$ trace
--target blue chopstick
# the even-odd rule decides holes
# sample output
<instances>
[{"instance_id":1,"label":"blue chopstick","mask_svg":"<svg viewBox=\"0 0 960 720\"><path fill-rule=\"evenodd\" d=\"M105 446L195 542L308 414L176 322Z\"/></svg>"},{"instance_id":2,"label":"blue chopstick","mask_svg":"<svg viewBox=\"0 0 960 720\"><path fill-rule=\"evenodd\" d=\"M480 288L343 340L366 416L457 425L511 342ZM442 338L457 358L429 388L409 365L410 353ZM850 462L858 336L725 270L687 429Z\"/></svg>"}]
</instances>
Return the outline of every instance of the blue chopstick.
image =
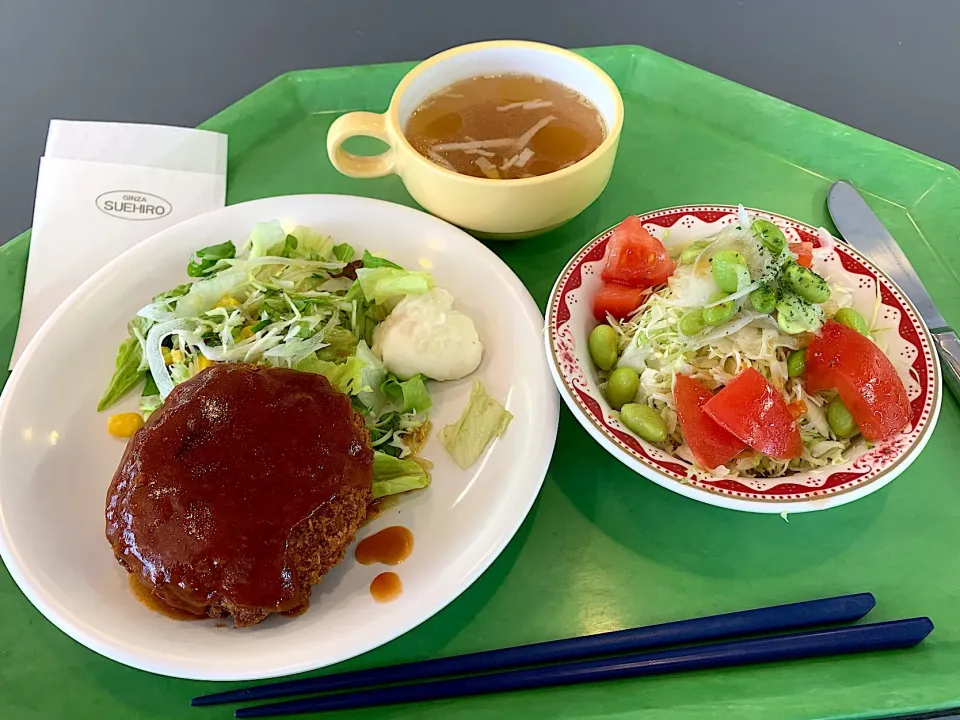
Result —
<instances>
[{"instance_id":1,"label":"blue chopstick","mask_svg":"<svg viewBox=\"0 0 960 720\"><path fill-rule=\"evenodd\" d=\"M307 698L239 709L234 712L237 718L263 717L370 707L475 695L668 673L912 647L922 641L934 628L929 618L921 617L895 621L669 650L489 674Z\"/></svg>"},{"instance_id":2,"label":"blue chopstick","mask_svg":"<svg viewBox=\"0 0 960 720\"><path fill-rule=\"evenodd\" d=\"M359 687L489 671L526 665L549 663L691 643L813 627L855 621L866 615L876 605L875 597L868 592L723 614L630 629L392 666L268 684L196 697L191 704L195 706L268 699L293 695L352 689Z\"/></svg>"}]
</instances>

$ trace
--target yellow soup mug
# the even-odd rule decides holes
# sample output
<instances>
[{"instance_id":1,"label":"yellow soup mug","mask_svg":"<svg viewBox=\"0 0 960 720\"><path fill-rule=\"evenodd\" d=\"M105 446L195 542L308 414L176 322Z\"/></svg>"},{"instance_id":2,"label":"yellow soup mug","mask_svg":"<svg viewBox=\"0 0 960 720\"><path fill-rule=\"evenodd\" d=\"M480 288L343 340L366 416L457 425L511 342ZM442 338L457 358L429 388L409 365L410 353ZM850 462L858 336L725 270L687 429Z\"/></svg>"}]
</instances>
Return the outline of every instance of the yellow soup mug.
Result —
<instances>
[{"instance_id":1,"label":"yellow soup mug","mask_svg":"<svg viewBox=\"0 0 960 720\"><path fill-rule=\"evenodd\" d=\"M615 84L599 67L571 51L539 43L520 41L494 41L466 45L447 50L420 63L398 84L386 113L352 112L337 119L328 131L327 148L331 162L339 172L354 178L375 178L393 173L400 176L412 197L429 212L483 236L508 239L540 234L569 220L589 206L603 191L611 175L623 121L623 102ZM452 172L420 155L405 138L404 127L412 114L428 97L453 83L472 77L512 73L530 74L553 80L573 89L592 102L604 120L608 135L594 152L567 168L537 177L505 180L473 177ZM343 149L343 143L352 136L371 136L390 145L387 151L372 157L357 156Z\"/></svg>"}]
</instances>

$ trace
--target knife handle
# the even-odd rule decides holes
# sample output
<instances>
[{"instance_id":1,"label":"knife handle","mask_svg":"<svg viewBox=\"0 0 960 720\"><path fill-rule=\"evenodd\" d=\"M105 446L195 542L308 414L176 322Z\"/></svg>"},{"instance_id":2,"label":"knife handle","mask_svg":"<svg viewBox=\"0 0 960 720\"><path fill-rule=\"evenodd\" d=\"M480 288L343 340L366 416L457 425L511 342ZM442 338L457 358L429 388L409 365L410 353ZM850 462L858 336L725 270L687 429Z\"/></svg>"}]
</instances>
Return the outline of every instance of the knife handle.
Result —
<instances>
[{"instance_id":1,"label":"knife handle","mask_svg":"<svg viewBox=\"0 0 960 720\"><path fill-rule=\"evenodd\" d=\"M938 352L945 381L956 400L960 402L960 339L955 331L950 328L932 335Z\"/></svg>"}]
</instances>

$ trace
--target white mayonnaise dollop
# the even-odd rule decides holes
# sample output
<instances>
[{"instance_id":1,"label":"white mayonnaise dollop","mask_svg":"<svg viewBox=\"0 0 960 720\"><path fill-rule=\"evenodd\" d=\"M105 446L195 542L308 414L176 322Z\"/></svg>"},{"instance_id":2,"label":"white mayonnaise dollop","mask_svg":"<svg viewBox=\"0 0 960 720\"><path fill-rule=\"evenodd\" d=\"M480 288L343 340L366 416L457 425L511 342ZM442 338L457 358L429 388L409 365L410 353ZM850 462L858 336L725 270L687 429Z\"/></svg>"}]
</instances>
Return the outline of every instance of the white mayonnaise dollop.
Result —
<instances>
[{"instance_id":1,"label":"white mayonnaise dollop","mask_svg":"<svg viewBox=\"0 0 960 720\"><path fill-rule=\"evenodd\" d=\"M483 349L473 322L468 316L453 309L454 298L447 290L436 288L427 293L405 297L384 321L378 325L374 332L373 352L382 359L387 368L403 381L419 373L438 381L460 379L474 371L480 363Z\"/></svg>"}]
</instances>

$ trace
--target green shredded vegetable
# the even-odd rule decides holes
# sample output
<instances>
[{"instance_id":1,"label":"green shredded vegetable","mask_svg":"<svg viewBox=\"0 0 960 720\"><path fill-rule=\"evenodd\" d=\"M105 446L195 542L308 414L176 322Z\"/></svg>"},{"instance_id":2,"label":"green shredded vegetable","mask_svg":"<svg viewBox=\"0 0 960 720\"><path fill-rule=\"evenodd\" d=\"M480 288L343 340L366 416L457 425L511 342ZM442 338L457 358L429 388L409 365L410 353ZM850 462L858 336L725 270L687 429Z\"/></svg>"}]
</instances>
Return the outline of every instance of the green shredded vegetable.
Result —
<instances>
[{"instance_id":1,"label":"green shredded vegetable","mask_svg":"<svg viewBox=\"0 0 960 720\"><path fill-rule=\"evenodd\" d=\"M129 323L129 335L119 347L114 374L97 408L102 411L136 388L141 386L140 409L145 418L159 408L173 387L194 377L203 367L216 362L245 362L322 374L338 390L351 396L355 408L362 413L375 450L375 498L427 486L430 476L414 458L424 444L430 425L427 414L432 404L423 375L404 382L393 376L370 350L373 330L389 313L393 303L406 295L430 291L434 283L429 273L407 271L389 260L364 252L356 281L342 274L358 252L302 225L287 233L278 221L256 224L239 250L231 240L204 248L191 255L186 273L196 279L157 296Z\"/></svg>"}]
</instances>

